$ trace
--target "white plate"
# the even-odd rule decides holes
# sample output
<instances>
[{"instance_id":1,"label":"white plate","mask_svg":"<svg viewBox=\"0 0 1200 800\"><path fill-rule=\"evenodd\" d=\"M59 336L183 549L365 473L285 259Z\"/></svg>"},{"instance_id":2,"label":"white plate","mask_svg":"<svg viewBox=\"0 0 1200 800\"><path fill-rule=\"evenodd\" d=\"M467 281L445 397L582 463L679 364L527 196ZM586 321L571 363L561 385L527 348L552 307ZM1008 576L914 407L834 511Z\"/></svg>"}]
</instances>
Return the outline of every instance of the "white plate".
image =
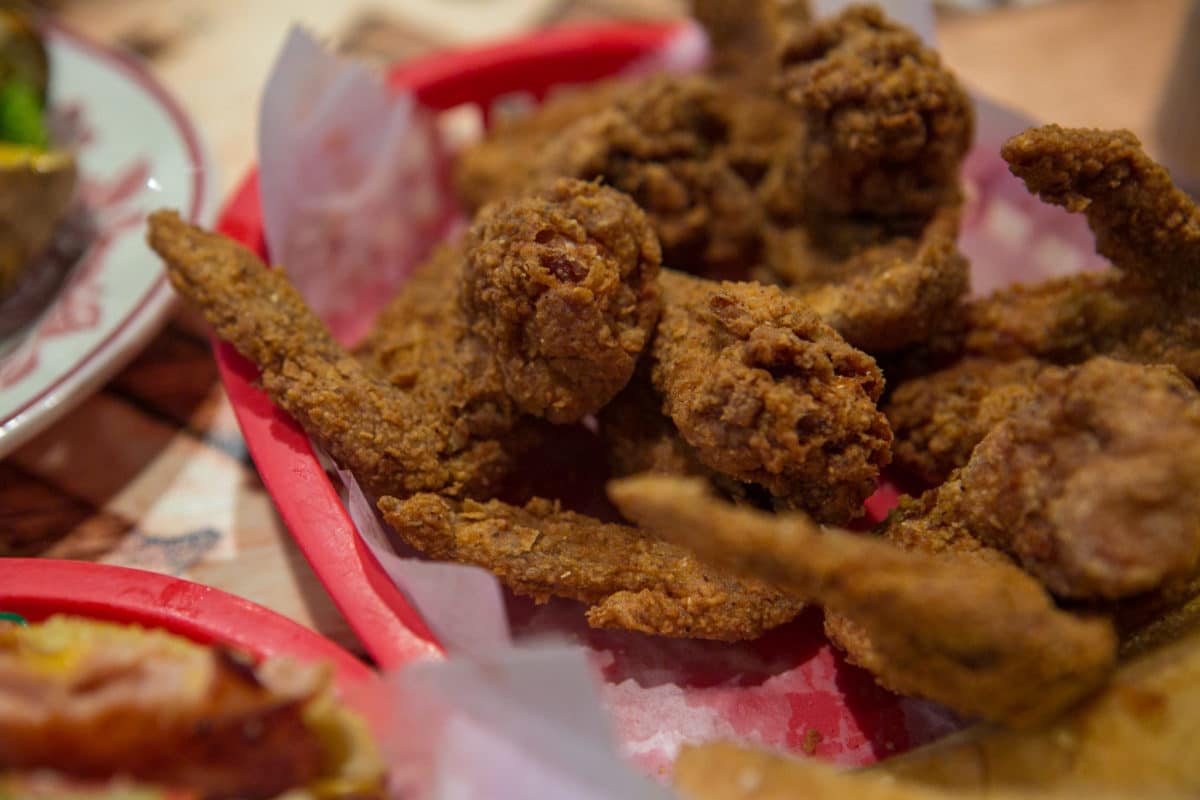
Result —
<instances>
[{"instance_id":1,"label":"white plate","mask_svg":"<svg viewBox=\"0 0 1200 800\"><path fill-rule=\"evenodd\" d=\"M134 60L53 25L46 33L52 67L52 101L56 109L76 116L84 135L78 153L83 198L96 219L98 232L83 258L44 313L21 333L19 343L7 342L0 357L0 459L56 420L121 368L150 340L169 314L173 297L160 262L144 242L145 214L161 206L177 208L186 218L201 225L211 225L218 205L216 170L195 127L162 87Z\"/></svg>"}]
</instances>

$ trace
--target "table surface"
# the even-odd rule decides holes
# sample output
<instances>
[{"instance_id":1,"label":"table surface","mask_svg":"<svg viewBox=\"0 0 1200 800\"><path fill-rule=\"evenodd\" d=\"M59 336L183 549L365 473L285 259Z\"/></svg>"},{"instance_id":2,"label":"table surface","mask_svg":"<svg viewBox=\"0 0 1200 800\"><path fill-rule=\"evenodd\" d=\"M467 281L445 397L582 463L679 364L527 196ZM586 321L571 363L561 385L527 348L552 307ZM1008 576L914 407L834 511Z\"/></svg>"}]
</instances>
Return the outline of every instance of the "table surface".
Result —
<instances>
[{"instance_id":1,"label":"table surface","mask_svg":"<svg viewBox=\"0 0 1200 800\"><path fill-rule=\"evenodd\" d=\"M86 559L137 566L191 578L247 597L313 627L355 650L358 644L286 532L249 459L213 364L203 322L181 310L133 363L74 412L0 464L0 554ZM541 25L591 19L678 16L683 0L379 0L330 3L323 0L78 0L59 4L64 21L91 37L138 52L199 122L221 166L220 184L228 192L253 161L257 100L264 78L291 22L296 21L349 52L383 64L442 47L514 34ZM939 20L939 44L944 57L971 88L1036 118L1071 125L1130 128L1157 151L1156 115L1189 5L1183 0L1063 0L1045 5L969 14L945 14Z\"/></svg>"}]
</instances>

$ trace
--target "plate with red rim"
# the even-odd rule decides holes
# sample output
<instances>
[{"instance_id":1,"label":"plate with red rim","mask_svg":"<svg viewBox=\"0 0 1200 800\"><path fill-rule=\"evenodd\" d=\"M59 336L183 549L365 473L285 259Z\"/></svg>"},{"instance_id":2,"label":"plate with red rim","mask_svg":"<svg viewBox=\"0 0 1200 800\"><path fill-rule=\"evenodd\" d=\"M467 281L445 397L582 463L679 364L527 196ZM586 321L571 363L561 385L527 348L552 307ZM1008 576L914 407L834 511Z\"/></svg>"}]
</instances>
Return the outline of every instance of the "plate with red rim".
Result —
<instances>
[{"instance_id":1,"label":"plate with red rim","mask_svg":"<svg viewBox=\"0 0 1200 800\"><path fill-rule=\"evenodd\" d=\"M57 613L162 629L199 643L224 645L260 659L281 656L307 662L329 663L340 692L351 704L363 688L378 679L373 668L326 638L269 609L211 587L152 572L110 565L64 560L0 558L0 611L18 615L34 623Z\"/></svg>"},{"instance_id":2,"label":"plate with red rim","mask_svg":"<svg viewBox=\"0 0 1200 800\"><path fill-rule=\"evenodd\" d=\"M0 459L72 408L113 374L144 346L165 320L174 299L159 262L143 240L145 214L161 206L175 207L190 221L206 225L213 220L218 204L216 168L196 128L176 101L132 57L100 45L52 22L43 29L51 61L51 95L55 114L68 119L78 138L79 193L96 226L85 252L48 305L28 324L0 344Z\"/></svg>"}]
</instances>

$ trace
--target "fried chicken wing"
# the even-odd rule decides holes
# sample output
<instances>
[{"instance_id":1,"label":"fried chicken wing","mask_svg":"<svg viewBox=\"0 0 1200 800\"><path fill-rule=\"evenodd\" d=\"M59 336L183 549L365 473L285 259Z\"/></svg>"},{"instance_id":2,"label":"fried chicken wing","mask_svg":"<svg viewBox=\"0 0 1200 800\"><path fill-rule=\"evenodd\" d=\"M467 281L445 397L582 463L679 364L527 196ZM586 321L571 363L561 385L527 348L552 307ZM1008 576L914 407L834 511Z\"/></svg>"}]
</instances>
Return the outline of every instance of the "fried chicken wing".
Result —
<instances>
[{"instance_id":1,"label":"fried chicken wing","mask_svg":"<svg viewBox=\"0 0 1200 800\"><path fill-rule=\"evenodd\" d=\"M268 269L252 252L228 238L186 224L174 212L158 212L150 218L149 242L164 261L173 286L202 311L217 333L258 365L266 392L341 464L350 469L369 492L406 494L427 489L477 495L493 491L510 466L517 446L498 437L512 432L518 415L503 391L499 373L481 344L466 337L465 325L451 315L428 325L415 319L405 331L407 341L380 358L388 360L390 381L347 353L309 309L281 271ZM432 271L446 266L446 257L436 259L418 285L433 288L442 280ZM440 304L442 309L454 309L453 294Z\"/></svg>"},{"instance_id":2,"label":"fried chicken wing","mask_svg":"<svg viewBox=\"0 0 1200 800\"><path fill-rule=\"evenodd\" d=\"M1012 172L1024 181L1028 189L1046 201L1085 215L1096 239L1097 251L1124 272L1144 278L1161 289L1172 288L1200 289L1200 211L1188 196L1174 185L1167 171L1146 155L1137 137L1128 131L1107 131L1091 129L1067 129L1057 125L1048 125L1018 134L1003 145L1002 154Z\"/></svg>"},{"instance_id":3,"label":"fried chicken wing","mask_svg":"<svg viewBox=\"0 0 1200 800\"><path fill-rule=\"evenodd\" d=\"M464 198L478 202L527 191L561 177L600 180L629 194L648 215L662 245L664 261L678 268L700 271L730 269L756 257L762 213L751 190L719 153L729 140L731 124L723 93L715 80L702 76L663 76L623 84L614 94L612 103L555 131L545 122L531 122L509 134L503 127L459 159L456 182ZM533 116L563 119L557 100L551 99Z\"/></svg>"},{"instance_id":4,"label":"fried chicken wing","mask_svg":"<svg viewBox=\"0 0 1200 800\"><path fill-rule=\"evenodd\" d=\"M882 376L870 357L848 345L801 302L776 288L747 283L715 283L665 270L661 277L664 300L662 317L652 347L652 380L664 399L664 409L704 465L738 480L757 483L824 522L843 522L860 514L863 500L874 490L874 480L889 458L890 431L876 404L883 387Z\"/></svg>"},{"instance_id":5,"label":"fried chicken wing","mask_svg":"<svg viewBox=\"0 0 1200 800\"><path fill-rule=\"evenodd\" d=\"M796 32L783 48L781 59L783 93L802 115L807 137L803 155L807 207L824 216L883 217L925 220L938 209L958 204L961 195L958 172L973 135L973 116L968 95L932 49L926 48L915 33L887 19L876 6L852 6L837 16Z\"/></svg>"},{"instance_id":6,"label":"fried chicken wing","mask_svg":"<svg viewBox=\"0 0 1200 800\"><path fill-rule=\"evenodd\" d=\"M1111 625L1103 619L1086 618L1057 609L1047 592L1031 576L1002 561L946 553L937 556L903 550L886 541L832 529L821 530L801 514L772 515L734 507L711 498L700 481L654 476L619 480L610 484L609 493L624 515L669 540L694 549L705 560L741 575L760 577L847 617L870 637L873 660L863 665L884 685L896 691L931 698L961 713L1025 727L1049 719L1098 687L1108 675L1115 659L1116 639Z\"/></svg>"},{"instance_id":7,"label":"fried chicken wing","mask_svg":"<svg viewBox=\"0 0 1200 800\"><path fill-rule=\"evenodd\" d=\"M1200 392L1174 368L1134 365L1098 357L1072 369L1048 369L1036 378L1031 399L992 429L976 448L961 474L965 523L980 540L1012 554L1056 595L1076 598L1129 596L1194 576L1200 556L1200 458Z\"/></svg>"},{"instance_id":8,"label":"fried chicken wing","mask_svg":"<svg viewBox=\"0 0 1200 800\"><path fill-rule=\"evenodd\" d=\"M554 595L588 603L587 621L595 627L614 627L668 636L714 639L728 641L752 638L795 617L804 605L798 598L757 578L742 578L698 562L690 552L630 526L606 523L562 509L554 502L536 498L521 509L498 501L461 503L433 494L420 494L404 500L384 496L378 504L386 519L405 541L432 558L481 566L493 572L513 591L543 602Z\"/></svg>"},{"instance_id":9,"label":"fried chicken wing","mask_svg":"<svg viewBox=\"0 0 1200 800\"><path fill-rule=\"evenodd\" d=\"M599 185L563 179L543 194L502 201L482 209L468 234L461 297L473 334L492 345L508 395L527 413L558 423L574 422L599 410L627 383L657 321L660 306L657 279L661 257L658 243L643 213L626 195Z\"/></svg>"}]
</instances>

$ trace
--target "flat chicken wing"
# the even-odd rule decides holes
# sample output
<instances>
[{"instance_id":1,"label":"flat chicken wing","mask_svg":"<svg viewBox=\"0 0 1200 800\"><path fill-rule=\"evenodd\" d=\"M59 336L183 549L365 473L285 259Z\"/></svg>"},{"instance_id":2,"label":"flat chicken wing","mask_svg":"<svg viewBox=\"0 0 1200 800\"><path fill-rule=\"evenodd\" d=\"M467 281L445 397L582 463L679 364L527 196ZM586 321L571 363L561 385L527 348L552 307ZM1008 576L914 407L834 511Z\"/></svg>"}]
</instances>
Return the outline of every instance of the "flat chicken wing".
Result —
<instances>
[{"instance_id":1,"label":"flat chicken wing","mask_svg":"<svg viewBox=\"0 0 1200 800\"><path fill-rule=\"evenodd\" d=\"M869 635L875 659L865 665L883 685L900 692L934 699L963 714L1025 726L1047 720L1101 685L1113 666L1117 641L1110 623L1058 610L1045 590L1031 577L1005 562L908 552L877 538L817 526L802 514L770 514L725 504L709 496L702 481L653 476L611 482L608 493L626 517L678 544L694 549L702 559L738 574L762 578L847 617Z\"/></svg>"},{"instance_id":2,"label":"flat chicken wing","mask_svg":"<svg viewBox=\"0 0 1200 800\"><path fill-rule=\"evenodd\" d=\"M472 494L493 492L512 464L518 444L509 440L519 415L504 392L498 371L480 343L468 336L460 317L453 315L429 325L413 321L407 346L394 351L421 359L407 364L398 356L390 362L391 373L381 374L345 351L303 301L281 270L267 268L253 253L232 240L185 223L173 212L157 212L150 219L149 242L164 261L174 288L203 312L215 331L260 368L262 384L272 398L372 493L403 493L432 490ZM442 278L430 273L416 281L422 287L439 286ZM453 296L439 307L454 309ZM447 266L445 260L435 258L434 265Z\"/></svg>"},{"instance_id":3,"label":"flat chicken wing","mask_svg":"<svg viewBox=\"0 0 1200 800\"><path fill-rule=\"evenodd\" d=\"M804 604L793 595L757 578L743 578L698 562L688 550L659 540L652 534L624 525L610 524L559 508L555 502L536 498L521 508L497 501L460 503L437 495L423 494L404 500L384 496L378 504L387 521L405 541L432 558L476 565L488 569L513 591L542 602L555 595L588 603L587 621L595 627L626 629L667 636L701 638L729 641L752 638L797 616Z\"/></svg>"},{"instance_id":4,"label":"flat chicken wing","mask_svg":"<svg viewBox=\"0 0 1200 800\"><path fill-rule=\"evenodd\" d=\"M1015 136L1003 145L1002 154L1012 172L1024 181L1028 189L1046 201L1085 215L1096 238L1097 251L1121 270L1142 277L1157 286L1200 289L1200 210L1185 193L1175 186L1166 170L1147 156L1136 136L1129 132L1063 128L1057 125L1046 125Z\"/></svg>"}]
</instances>

